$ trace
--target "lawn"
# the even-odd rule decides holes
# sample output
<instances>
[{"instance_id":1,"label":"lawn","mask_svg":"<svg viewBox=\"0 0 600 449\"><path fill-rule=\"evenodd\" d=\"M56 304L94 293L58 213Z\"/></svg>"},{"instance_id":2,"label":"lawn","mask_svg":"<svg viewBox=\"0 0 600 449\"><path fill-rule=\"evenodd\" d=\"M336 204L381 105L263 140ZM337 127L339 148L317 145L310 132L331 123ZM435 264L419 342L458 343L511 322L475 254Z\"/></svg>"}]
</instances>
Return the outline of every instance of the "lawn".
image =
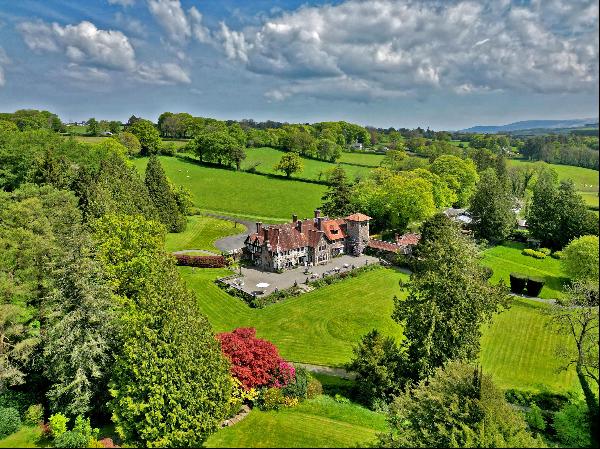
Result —
<instances>
[{"instance_id":1,"label":"lawn","mask_svg":"<svg viewBox=\"0 0 600 449\"><path fill-rule=\"evenodd\" d=\"M544 259L536 259L532 257L521 254L521 252L526 246L522 244L513 242L509 242L503 245L496 246L483 252L483 264L492 268L493 272L492 281L496 282L502 278L507 286L509 285L509 276L511 272L517 272L531 276L543 277L547 282L541 291L540 298L561 298L563 289L562 284L566 279L559 260L551 258L549 255Z\"/></svg>"},{"instance_id":2,"label":"lawn","mask_svg":"<svg viewBox=\"0 0 600 449\"><path fill-rule=\"evenodd\" d=\"M343 152L341 157L339 161L340 163L358 165L369 167L378 167L383 159L384 155L366 152L362 153L356 152Z\"/></svg>"},{"instance_id":3,"label":"lawn","mask_svg":"<svg viewBox=\"0 0 600 449\"><path fill-rule=\"evenodd\" d=\"M236 225L230 221L222 220L207 216L202 216L196 215L187 218L187 226L185 231L181 233L170 233L166 235L165 248L170 251L196 249L200 249L217 252L221 251L213 244L217 239L231 235L239 234L246 231L245 226L239 223Z\"/></svg>"},{"instance_id":4,"label":"lawn","mask_svg":"<svg viewBox=\"0 0 600 449\"><path fill-rule=\"evenodd\" d=\"M596 170L574 166L554 164L546 164L557 172L560 180L569 179L573 180L578 191L583 192L598 192L599 188L599 172ZM534 162L517 159L509 159L508 162L511 165L519 166L539 164L539 162Z\"/></svg>"},{"instance_id":5,"label":"lawn","mask_svg":"<svg viewBox=\"0 0 600 449\"><path fill-rule=\"evenodd\" d=\"M283 174L274 170L274 167L286 152L266 147L261 148L248 148L246 151L247 156L242 165L242 169L248 169L254 166L257 173L272 174ZM337 164L328 162L305 158L302 158L303 168L301 172L292 175L292 178L298 179L319 180L325 180L328 172L334 168ZM342 165L350 179L366 176L369 172L371 168L366 166L350 165L342 162Z\"/></svg>"},{"instance_id":6,"label":"lawn","mask_svg":"<svg viewBox=\"0 0 600 449\"><path fill-rule=\"evenodd\" d=\"M39 427L26 426L22 426L19 430L3 439L0 439L0 448L29 448L40 447L38 444L38 440L41 434L41 431Z\"/></svg>"},{"instance_id":7,"label":"lawn","mask_svg":"<svg viewBox=\"0 0 600 449\"><path fill-rule=\"evenodd\" d=\"M330 397L324 395L314 399L305 401L296 407L266 412L255 409L243 420L234 426L222 429L207 440L205 447L352 447L374 441L377 433L386 431L385 415L376 413L355 404L340 404Z\"/></svg>"},{"instance_id":8,"label":"lawn","mask_svg":"<svg viewBox=\"0 0 600 449\"><path fill-rule=\"evenodd\" d=\"M261 309L252 309L239 299L228 295L214 284L214 278L230 274L228 270L206 270L183 267L181 271L188 285L196 292L200 310L205 314L217 332L229 331L237 327L256 327L258 336L275 342L283 357L291 361L331 366L341 366L351 358L353 346L371 329L376 328L385 334L401 338L403 329L390 318L393 307L393 295L400 295L398 281L407 279L406 275L387 268L371 271L361 275ZM545 305L531 307L527 300L514 300L512 308L495 317L494 322L484 335L481 362L484 369L494 374L499 384L506 388L539 389L541 384L552 390L567 390L576 386L572 372L556 374L559 364L552 352L560 338L544 326L547 319L542 312Z\"/></svg>"},{"instance_id":9,"label":"lawn","mask_svg":"<svg viewBox=\"0 0 600 449\"><path fill-rule=\"evenodd\" d=\"M172 157L159 157L160 161L168 176L174 183L187 187L192 193L195 205L204 211L261 220L267 222L288 222L293 214L305 217L312 216L314 209L320 206L325 186L306 182L271 178L261 175L203 166L194 162ZM140 158L133 161L142 174L145 169L148 158Z\"/></svg>"},{"instance_id":10,"label":"lawn","mask_svg":"<svg viewBox=\"0 0 600 449\"><path fill-rule=\"evenodd\" d=\"M565 392L579 389L574 370L559 371L560 365L556 352L558 344L568 337L555 334L548 327L548 316L544 313L548 306L529 300L514 300L509 311L500 314L494 318L493 322L485 332L481 342L482 348L480 359L484 370L493 375L494 379L501 388L516 388L538 390L548 389Z\"/></svg>"}]
</instances>

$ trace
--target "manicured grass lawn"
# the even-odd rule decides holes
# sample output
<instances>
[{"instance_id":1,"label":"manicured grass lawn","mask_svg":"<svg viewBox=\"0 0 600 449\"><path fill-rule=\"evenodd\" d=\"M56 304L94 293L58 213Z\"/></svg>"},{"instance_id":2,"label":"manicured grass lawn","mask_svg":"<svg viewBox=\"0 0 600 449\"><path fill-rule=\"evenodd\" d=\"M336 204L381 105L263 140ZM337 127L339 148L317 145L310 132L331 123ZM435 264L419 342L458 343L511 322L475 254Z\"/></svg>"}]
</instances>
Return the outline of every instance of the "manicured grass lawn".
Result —
<instances>
[{"instance_id":1,"label":"manicured grass lawn","mask_svg":"<svg viewBox=\"0 0 600 449\"><path fill-rule=\"evenodd\" d=\"M353 347L363 335L375 327L383 333L401 339L403 329L391 319L394 295L400 296L398 281L407 279L406 275L387 268L371 271L361 275L261 309L251 309L242 300L230 296L216 286L212 279L231 273L226 270L205 270L183 267L181 271L187 283L197 293L199 309L205 314L217 332L230 331L237 327L255 327L259 337L267 339L277 345L283 357L291 361L331 366L341 366L351 359ZM572 373L556 373L559 363L553 352L559 337L544 325L547 319L543 312L545 304L529 307L530 301L514 300L512 308L495 317L492 326L486 330L482 343L481 363L484 369L494 374L497 381L505 388L539 389L541 384L552 390L567 390L576 386Z\"/></svg>"},{"instance_id":2,"label":"manicured grass lawn","mask_svg":"<svg viewBox=\"0 0 600 449\"><path fill-rule=\"evenodd\" d=\"M29 448L40 447L37 443L38 439L41 434L39 427L24 426L15 433L3 439L0 439L0 448Z\"/></svg>"},{"instance_id":3,"label":"manicured grass lawn","mask_svg":"<svg viewBox=\"0 0 600 449\"><path fill-rule=\"evenodd\" d=\"M243 420L234 426L222 429L207 440L205 447L352 447L374 441L377 433L386 431L385 415L376 413L355 404L342 404L327 396L321 396L314 399L305 401L296 407L266 412L255 409Z\"/></svg>"},{"instance_id":4,"label":"manicured grass lawn","mask_svg":"<svg viewBox=\"0 0 600 449\"><path fill-rule=\"evenodd\" d=\"M248 169L254 166L257 173L274 174L278 174L282 175L283 173L275 171L273 167L278 163L281 158L286 152L266 147L261 148L248 148L246 151L247 156L242 165L242 169ZM292 178L298 179L321 180L326 179L327 172L335 167L337 164L328 162L305 158L302 158L303 164L303 171L292 175ZM343 163L342 165L349 178L353 179L358 176L366 176L369 172L371 168L354 165L350 165Z\"/></svg>"},{"instance_id":5,"label":"manicured grass lawn","mask_svg":"<svg viewBox=\"0 0 600 449\"><path fill-rule=\"evenodd\" d=\"M369 330L376 328L386 334L400 336L402 328L390 319L393 308L392 296L399 293L398 280L406 280L407 276L390 269L373 270L357 277L301 295L261 309L250 308L241 299L230 296L214 284L214 278L230 274L228 270L196 269L186 267L180 269L188 285L196 292L200 310L208 316L216 332L229 331L237 327L255 327L259 336L274 342L284 357L292 361L325 365L341 365L350 360L353 345Z\"/></svg>"},{"instance_id":6,"label":"manicured grass lawn","mask_svg":"<svg viewBox=\"0 0 600 449\"><path fill-rule=\"evenodd\" d=\"M293 213L303 217L312 216L314 209L320 206L325 186L304 182L270 178L260 175L202 166L192 162L173 157L159 157L160 161L168 176L175 184L184 185L192 192L195 205L204 211L237 216L253 219L260 219L266 222L276 222L289 221ZM133 161L143 175L148 158L140 158Z\"/></svg>"},{"instance_id":7,"label":"manicured grass lawn","mask_svg":"<svg viewBox=\"0 0 600 449\"><path fill-rule=\"evenodd\" d=\"M598 207L599 205L599 197L597 192L580 192L584 200L588 206L593 206Z\"/></svg>"},{"instance_id":8,"label":"manicured grass lawn","mask_svg":"<svg viewBox=\"0 0 600 449\"><path fill-rule=\"evenodd\" d=\"M239 234L246 231L245 226L239 223L235 226L233 222L214 218L207 216L200 216L191 216L187 218L187 227L185 231L181 233L171 233L166 235L165 247L167 251L173 251L191 249L202 249L217 252L221 251L213 244L217 239L231 235Z\"/></svg>"},{"instance_id":9,"label":"manicured grass lawn","mask_svg":"<svg viewBox=\"0 0 600 449\"><path fill-rule=\"evenodd\" d=\"M544 259L536 259L532 257L521 254L525 245L513 242L508 242L503 245L496 246L483 252L483 264L492 268L493 272L492 281L495 282L502 279L508 287L510 284L509 276L511 272L518 272L527 275L545 278L546 282L540 294L540 298L561 298L563 289L562 284L566 279L561 266L560 260L554 259L548 256Z\"/></svg>"},{"instance_id":10,"label":"manicured grass lawn","mask_svg":"<svg viewBox=\"0 0 600 449\"><path fill-rule=\"evenodd\" d=\"M557 345L568 337L555 334L547 326L549 317L544 313L548 306L529 300L518 299L513 301L510 309L496 316L484 335L481 342L482 349L480 358L483 369L492 375L500 388L515 388L537 390L550 389L556 391L580 391L574 370L558 371L561 365L556 353Z\"/></svg>"},{"instance_id":11,"label":"manicured grass lawn","mask_svg":"<svg viewBox=\"0 0 600 449\"><path fill-rule=\"evenodd\" d=\"M353 164L371 167L378 167L383 159L385 155L363 152L365 153L351 152L343 152L341 157L338 162L346 164Z\"/></svg>"},{"instance_id":12,"label":"manicured grass lawn","mask_svg":"<svg viewBox=\"0 0 600 449\"><path fill-rule=\"evenodd\" d=\"M553 169L558 173L559 179L572 179L574 182L577 189L582 192L598 192L599 188L599 171L591 169L566 165L550 164L545 164ZM531 165L540 163L516 159L509 159L508 163L515 166L522 165Z\"/></svg>"}]
</instances>

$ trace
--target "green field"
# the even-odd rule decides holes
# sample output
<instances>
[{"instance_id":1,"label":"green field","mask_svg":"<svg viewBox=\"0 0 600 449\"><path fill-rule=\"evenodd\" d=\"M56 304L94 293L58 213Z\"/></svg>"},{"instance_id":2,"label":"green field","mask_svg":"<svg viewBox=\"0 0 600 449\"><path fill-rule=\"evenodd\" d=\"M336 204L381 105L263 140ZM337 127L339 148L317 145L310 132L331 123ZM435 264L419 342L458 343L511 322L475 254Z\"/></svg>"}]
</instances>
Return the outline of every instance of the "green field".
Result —
<instances>
[{"instance_id":1,"label":"green field","mask_svg":"<svg viewBox=\"0 0 600 449\"><path fill-rule=\"evenodd\" d=\"M578 191L583 192L598 192L599 188L599 172L591 169L566 165L550 164L544 164L554 169L558 174L560 180L569 179L573 180ZM540 162L533 162L516 159L509 159L508 161L509 165L519 166L530 166L536 164L540 164Z\"/></svg>"},{"instance_id":2,"label":"green field","mask_svg":"<svg viewBox=\"0 0 600 449\"><path fill-rule=\"evenodd\" d=\"M338 162L346 164L350 164L359 165L370 167L378 167L383 159L385 155L363 152L365 153L351 152L343 152L341 157Z\"/></svg>"},{"instance_id":3,"label":"green field","mask_svg":"<svg viewBox=\"0 0 600 449\"><path fill-rule=\"evenodd\" d=\"M18 431L13 434L8 436L4 439L0 439L0 448L29 448L40 447L38 444L38 440L41 434L40 427L22 426Z\"/></svg>"},{"instance_id":4,"label":"green field","mask_svg":"<svg viewBox=\"0 0 600 449\"><path fill-rule=\"evenodd\" d=\"M239 234L246 231L245 226L239 223L236 225L230 221L222 220L207 216L191 216L187 218L187 226L185 231L180 233L170 233L166 235L165 247L167 251L198 249L220 252L214 245L215 241L223 237L231 235Z\"/></svg>"},{"instance_id":5,"label":"green field","mask_svg":"<svg viewBox=\"0 0 600 449\"><path fill-rule=\"evenodd\" d=\"M266 147L261 148L248 148L246 151L247 156L242 165L242 169L248 169L254 166L257 173L272 174L283 174L274 170L274 167L286 152ZM314 180L325 180L328 172L334 168L337 164L328 162L305 158L302 158L303 168L301 172L292 175L292 178ZM369 173L370 168L365 166L350 165L345 163L341 163L344 169L350 179L365 176Z\"/></svg>"},{"instance_id":6,"label":"green field","mask_svg":"<svg viewBox=\"0 0 600 449\"><path fill-rule=\"evenodd\" d=\"M545 279L546 283L540 294L540 298L558 298L562 297L563 286L562 285L566 278L561 266L560 261L549 256L544 259L536 259L532 257L521 254L521 252L526 246L522 244L513 242L508 243L488 249L484 251L482 263L492 269L494 273L491 281L496 282L501 279L509 286L509 276L511 272L518 272L530 276L541 277Z\"/></svg>"},{"instance_id":7,"label":"green field","mask_svg":"<svg viewBox=\"0 0 600 449\"><path fill-rule=\"evenodd\" d=\"M350 279L259 309L249 308L242 300L230 296L216 286L212 279L231 273L226 270L203 270L184 267L181 271L188 285L196 292L200 310L205 314L217 332L229 331L237 327L255 327L259 337L272 341L280 349L281 355L291 361L331 366L341 366L352 357L352 348L365 333L376 327L384 334L402 338L402 328L390 318L393 307L393 295L400 295L398 281L407 279L406 275L387 268L371 271ZM481 360L483 368L493 373L499 384L506 388L539 389L541 384L552 390L568 390L576 386L572 372L556 373L558 363L552 352L560 338L545 327L546 318L542 312L545 305L533 309L527 300L514 300L512 308L494 318L494 323L485 333Z\"/></svg>"},{"instance_id":8,"label":"green field","mask_svg":"<svg viewBox=\"0 0 600 449\"><path fill-rule=\"evenodd\" d=\"M266 412L255 409L243 420L234 426L222 429L207 440L205 447L355 447L361 443L373 442L377 433L386 430L385 415L376 413L355 404L342 404L327 396L321 396L314 399L305 401L296 407Z\"/></svg>"},{"instance_id":9,"label":"green field","mask_svg":"<svg viewBox=\"0 0 600 449\"><path fill-rule=\"evenodd\" d=\"M294 213L302 217L312 216L314 209L320 206L325 186L311 183L271 178L261 175L203 166L190 161L171 157L159 157L161 163L170 179L176 184L185 186L192 192L194 204L203 211L238 216L251 219L258 219L268 222L288 222ZM145 169L148 158L140 158L133 161L142 174Z\"/></svg>"}]
</instances>

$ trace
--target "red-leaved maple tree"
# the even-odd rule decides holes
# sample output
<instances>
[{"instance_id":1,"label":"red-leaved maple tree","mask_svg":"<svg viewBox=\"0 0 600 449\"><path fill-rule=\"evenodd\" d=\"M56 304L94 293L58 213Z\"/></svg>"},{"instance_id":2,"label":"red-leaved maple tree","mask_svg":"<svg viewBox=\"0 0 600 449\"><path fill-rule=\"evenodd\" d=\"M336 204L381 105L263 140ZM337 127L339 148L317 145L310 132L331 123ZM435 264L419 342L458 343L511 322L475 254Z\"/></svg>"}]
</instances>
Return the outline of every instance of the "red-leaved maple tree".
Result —
<instances>
[{"instance_id":1,"label":"red-leaved maple tree","mask_svg":"<svg viewBox=\"0 0 600 449\"><path fill-rule=\"evenodd\" d=\"M256 330L252 328L237 328L233 332L217 334L217 338L220 340L223 353L229 358L232 364L232 375L238 379L247 389L265 386L274 387L281 387L286 385L295 378L295 370L293 365L289 364L280 356L276 347L270 342L256 337Z\"/></svg>"}]
</instances>

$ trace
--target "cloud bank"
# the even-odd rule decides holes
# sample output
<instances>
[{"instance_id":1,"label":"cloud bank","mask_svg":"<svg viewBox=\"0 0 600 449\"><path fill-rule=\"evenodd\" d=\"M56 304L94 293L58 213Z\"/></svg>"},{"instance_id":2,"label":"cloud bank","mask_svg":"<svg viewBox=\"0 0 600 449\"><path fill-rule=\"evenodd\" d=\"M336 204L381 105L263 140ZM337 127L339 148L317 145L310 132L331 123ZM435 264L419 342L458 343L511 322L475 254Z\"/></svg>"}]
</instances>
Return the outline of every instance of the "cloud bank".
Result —
<instances>
[{"instance_id":1,"label":"cloud bank","mask_svg":"<svg viewBox=\"0 0 600 449\"><path fill-rule=\"evenodd\" d=\"M278 101L294 95L324 96L346 99L435 94L443 90L459 94L506 90L528 93L594 92L598 83L598 7L595 1L535 0L528 5L514 4L507 0L482 2L462 1L446 1L380 0L368 1L350 0L334 6L305 7L267 19L259 26L232 31L224 22L217 34L226 57L240 63L250 71L274 77L280 85L267 93L268 98Z\"/></svg>"}]
</instances>

